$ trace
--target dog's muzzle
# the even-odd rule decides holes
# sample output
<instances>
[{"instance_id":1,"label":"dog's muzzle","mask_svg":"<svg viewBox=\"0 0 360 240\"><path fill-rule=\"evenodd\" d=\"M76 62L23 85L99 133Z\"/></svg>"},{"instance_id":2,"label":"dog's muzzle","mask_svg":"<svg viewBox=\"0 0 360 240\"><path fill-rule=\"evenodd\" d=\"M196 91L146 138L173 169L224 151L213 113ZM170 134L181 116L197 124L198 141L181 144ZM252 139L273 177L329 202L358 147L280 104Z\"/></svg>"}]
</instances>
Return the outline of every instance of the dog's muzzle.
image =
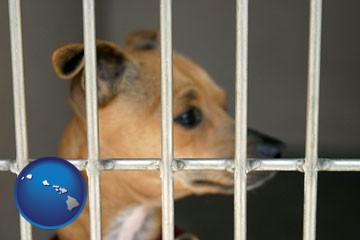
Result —
<instances>
[{"instance_id":1,"label":"dog's muzzle","mask_svg":"<svg viewBox=\"0 0 360 240\"><path fill-rule=\"evenodd\" d=\"M284 156L286 148L284 144L281 141L252 129L248 129L248 151L250 158L267 159L280 158ZM260 186L268 180L272 178L276 174L273 172L252 172L248 174L248 178L247 185L249 191Z\"/></svg>"},{"instance_id":2,"label":"dog's muzzle","mask_svg":"<svg viewBox=\"0 0 360 240\"><path fill-rule=\"evenodd\" d=\"M180 172L176 174L185 181L194 192L209 193L215 193L232 194L234 189L234 180L233 173L222 171L195 171L191 172ZM248 154L248 158L267 159L279 158L283 157L285 150L285 145L280 141L267 135L266 135L254 130L250 129L248 131L248 144L247 148ZM260 186L276 174L273 172L264 172L252 171L247 176L247 187L249 191Z\"/></svg>"},{"instance_id":3,"label":"dog's muzzle","mask_svg":"<svg viewBox=\"0 0 360 240\"><path fill-rule=\"evenodd\" d=\"M286 147L285 147L284 143L279 140L264 134L252 129L248 129L248 144L252 144L254 146L249 146L250 150L253 148L253 153L251 157L256 158L280 158L284 155Z\"/></svg>"}]
</instances>

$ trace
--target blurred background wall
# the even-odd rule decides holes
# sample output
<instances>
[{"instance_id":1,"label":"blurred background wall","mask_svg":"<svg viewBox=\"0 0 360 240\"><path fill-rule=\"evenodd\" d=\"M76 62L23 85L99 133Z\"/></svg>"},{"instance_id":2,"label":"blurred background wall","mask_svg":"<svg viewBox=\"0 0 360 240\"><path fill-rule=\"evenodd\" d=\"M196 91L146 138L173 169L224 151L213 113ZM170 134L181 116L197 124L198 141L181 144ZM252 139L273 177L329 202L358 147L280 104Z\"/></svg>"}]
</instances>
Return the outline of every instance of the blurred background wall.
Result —
<instances>
[{"instance_id":1,"label":"blurred background wall","mask_svg":"<svg viewBox=\"0 0 360 240\"><path fill-rule=\"evenodd\" d=\"M308 23L309 1L289 0L251 0L250 4L249 35L249 126L282 139L288 146L288 157L304 157ZM68 90L66 81L59 80L54 73L51 64L51 54L57 48L67 43L82 41L82 10L81 1L67 0L33 0L22 1L25 77L26 83L29 148L31 158L57 155L58 143L64 128L71 115L71 110L67 102ZM320 128L319 157L340 158L360 157L360 92L359 64L360 50L360 0L324 0L321 77ZM192 58L207 70L217 83L228 91L230 112L234 110L235 46L235 1L205 0L175 0L173 6L174 48ZM301 240L302 226L303 175L299 173L279 173L276 178L263 187L248 194L248 235L250 240L258 239ZM360 174L320 173L319 181L318 218L318 239L359 239L360 185ZM159 28L158 1L140 0L96 0L97 37L113 41L121 45L127 33L135 30ZM197 234L202 239L232 239L233 201L231 196L190 197L176 203L176 221L180 226ZM9 29L7 0L0 0L0 159L15 158ZM18 216L13 199L14 174L0 172L0 239L19 239ZM35 229L35 239L47 239L53 232Z\"/></svg>"}]
</instances>

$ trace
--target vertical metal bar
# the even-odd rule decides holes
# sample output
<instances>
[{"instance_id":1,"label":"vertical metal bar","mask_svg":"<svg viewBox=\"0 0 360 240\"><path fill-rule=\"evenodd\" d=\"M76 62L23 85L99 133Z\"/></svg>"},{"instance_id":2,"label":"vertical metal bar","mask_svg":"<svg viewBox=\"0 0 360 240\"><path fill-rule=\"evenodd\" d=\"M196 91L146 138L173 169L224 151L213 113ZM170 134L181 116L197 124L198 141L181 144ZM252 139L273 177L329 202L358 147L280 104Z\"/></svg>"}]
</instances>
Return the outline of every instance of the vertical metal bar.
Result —
<instances>
[{"instance_id":1,"label":"vertical metal bar","mask_svg":"<svg viewBox=\"0 0 360 240\"><path fill-rule=\"evenodd\" d=\"M89 196L90 220L90 238L93 240L98 240L102 238L101 225L101 199L99 155L99 141L98 118L97 84L96 62L95 15L95 9L94 0L83 0L84 47L85 59L85 78L86 82L85 86L86 96L86 107L87 129L88 153L88 163L87 168Z\"/></svg>"},{"instance_id":2,"label":"vertical metal bar","mask_svg":"<svg viewBox=\"0 0 360 240\"><path fill-rule=\"evenodd\" d=\"M317 174L318 151L318 126L319 104L320 74L321 32L321 24L322 0L310 0L310 24L309 45L308 80L307 112L306 141L306 149L304 171L305 169L304 190L304 219L303 240L316 240L316 214L317 192L317 180L318 172Z\"/></svg>"},{"instance_id":3,"label":"vertical metal bar","mask_svg":"<svg viewBox=\"0 0 360 240\"><path fill-rule=\"evenodd\" d=\"M24 77L23 56L22 33L21 10L21 5L20 0L9 0L9 16L10 26L11 44L12 66L13 88L14 110L15 126L16 148L16 168L15 170L18 174L28 163L28 146L27 137L26 114L26 106ZM21 240L32 240L32 231L31 226L20 214L20 228Z\"/></svg>"},{"instance_id":4,"label":"vertical metal bar","mask_svg":"<svg viewBox=\"0 0 360 240\"><path fill-rule=\"evenodd\" d=\"M162 127L162 160L160 169L162 181L162 239L166 240L170 240L174 239L174 197L173 174L172 168L173 154L173 98L173 90L172 83L173 79L172 65L173 67L172 58L172 0L160 0L160 17L161 39L161 85Z\"/></svg>"},{"instance_id":5,"label":"vertical metal bar","mask_svg":"<svg viewBox=\"0 0 360 240\"><path fill-rule=\"evenodd\" d=\"M246 209L247 191L246 187L247 175L246 169L247 163L247 98L248 64L248 0L237 0L236 3L236 84L235 115L236 124L235 131L235 160L234 183L234 232L235 240L246 240Z\"/></svg>"}]
</instances>

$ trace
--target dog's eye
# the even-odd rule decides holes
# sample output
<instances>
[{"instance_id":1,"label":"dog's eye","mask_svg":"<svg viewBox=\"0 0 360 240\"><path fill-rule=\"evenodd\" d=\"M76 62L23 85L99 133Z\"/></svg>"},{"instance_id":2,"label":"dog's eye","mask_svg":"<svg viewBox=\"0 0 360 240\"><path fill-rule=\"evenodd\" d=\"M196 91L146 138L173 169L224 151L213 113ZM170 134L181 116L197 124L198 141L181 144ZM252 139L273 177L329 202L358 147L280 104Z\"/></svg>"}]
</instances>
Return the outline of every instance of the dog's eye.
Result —
<instances>
[{"instance_id":1,"label":"dog's eye","mask_svg":"<svg viewBox=\"0 0 360 240\"><path fill-rule=\"evenodd\" d=\"M174 119L175 122L187 128L193 128L197 126L202 120L202 114L201 110L195 107L192 107L187 111L183 113Z\"/></svg>"}]
</instances>

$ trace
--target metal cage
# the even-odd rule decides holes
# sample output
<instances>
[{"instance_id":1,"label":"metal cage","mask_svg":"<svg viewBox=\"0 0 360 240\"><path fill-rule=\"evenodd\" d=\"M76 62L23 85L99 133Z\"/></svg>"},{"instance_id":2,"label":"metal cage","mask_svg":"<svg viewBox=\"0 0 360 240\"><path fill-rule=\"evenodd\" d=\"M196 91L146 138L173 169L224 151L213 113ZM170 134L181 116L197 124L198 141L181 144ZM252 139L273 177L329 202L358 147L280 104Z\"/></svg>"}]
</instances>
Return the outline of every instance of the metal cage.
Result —
<instances>
[{"instance_id":1,"label":"metal cage","mask_svg":"<svg viewBox=\"0 0 360 240\"><path fill-rule=\"evenodd\" d=\"M326 159L318 158L318 126L320 74L321 26L322 0L310 0L310 24L308 68L308 85L306 129L306 146L305 159L247 159L246 145L247 125L248 28L248 0L236 0L236 104L235 155L234 159L174 159L173 152L172 81L172 0L160 0L161 50L162 140L162 159L99 159L98 116L97 102L96 71L95 13L94 0L83 0L83 19L86 72L86 106L88 149L88 159L67 159L80 170L86 170L89 180L89 192L91 240L99 240L103 237L101 232L100 171L117 170L159 170L161 174L162 186L162 235L164 240L174 240L174 196L173 177L175 171L200 170L208 170L229 171L234 173L234 216L235 220L234 231L236 240L246 240L246 189L247 173L254 171L295 171L304 173L304 211L303 240L312 240L316 239L316 212L318 171L360 171L360 159ZM30 161L28 153L26 117L26 108L24 80L21 17L21 0L9 0L13 85L16 142L16 159L0 160L0 170L13 172L18 174L25 165ZM31 225L20 215L21 240L32 240Z\"/></svg>"}]
</instances>

